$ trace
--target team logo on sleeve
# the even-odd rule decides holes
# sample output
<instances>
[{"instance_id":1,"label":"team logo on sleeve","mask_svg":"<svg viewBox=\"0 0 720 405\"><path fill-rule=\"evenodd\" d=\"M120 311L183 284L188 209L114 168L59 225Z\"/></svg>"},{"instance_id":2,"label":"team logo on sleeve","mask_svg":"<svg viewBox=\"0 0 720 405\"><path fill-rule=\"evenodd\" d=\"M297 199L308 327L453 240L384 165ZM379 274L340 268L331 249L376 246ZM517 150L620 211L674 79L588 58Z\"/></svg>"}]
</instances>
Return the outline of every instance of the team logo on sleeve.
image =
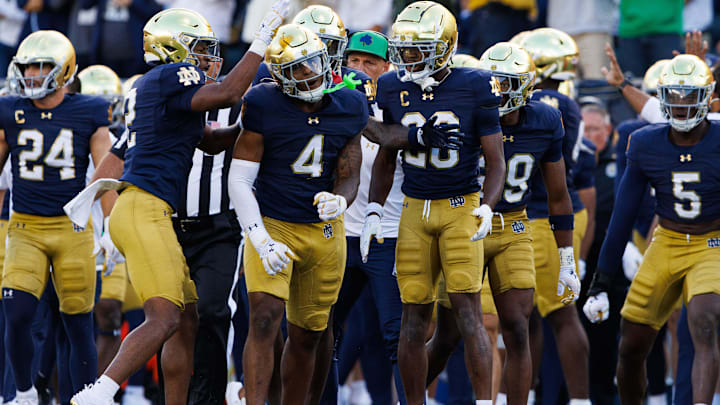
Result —
<instances>
[{"instance_id":1,"label":"team logo on sleeve","mask_svg":"<svg viewBox=\"0 0 720 405\"><path fill-rule=\"evenodd\" d=\"M178 70L177 74L179 78L178 81L185 86L197 85L201 81L201 77L199 72L194 68L182 67Z\"/></svg>"},{"instance_id":2,"label":"team logo on sleeve","mask_svg":"<svg viewBox=\"0 0 720 405\"><path fill-rule=\"evenodd\" d=\"M557 98L546 95L539 100L542 102L556 109L559 109L559 102Z\"/></svg>"},{"instance_id":3,"label":"team logo on sleeve","mask_svg":"<svg viewBox=\"0 0 720 405\"><path fill-rule=\"evenodd\" d=\"M333 228L331 224L329 223L328 223L323 226L323 234L326 239L329 239L333 237Z\"/></svg>"},{"instance_id":4,"label":"team logo on sleeve","mask_svg":"<svg viewBox=\"0 0 720 405\"><path fill-rule=\"evenodd\" d=\"M490 78L489 82L491 91L495 96L499 97L501 96L500 89L499 81L494 76Z\"/></svg>"}]
</instances>

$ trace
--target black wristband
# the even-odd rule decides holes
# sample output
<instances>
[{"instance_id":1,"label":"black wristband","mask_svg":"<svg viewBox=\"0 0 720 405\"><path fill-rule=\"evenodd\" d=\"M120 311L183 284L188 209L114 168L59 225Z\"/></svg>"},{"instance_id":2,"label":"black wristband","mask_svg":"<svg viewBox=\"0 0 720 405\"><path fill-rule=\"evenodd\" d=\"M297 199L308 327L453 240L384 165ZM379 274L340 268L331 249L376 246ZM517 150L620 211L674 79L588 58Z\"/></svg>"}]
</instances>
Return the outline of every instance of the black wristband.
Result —
<instances>
[{"instance_id":1,"label":"black wristband","mask_svg":"<svg viewBox=\"0 0 720 405\"><path fill-rule=\"evenodd\" d=\"M596 268L592 281L588 290L588 296L593 296L598 294L601 292L607 292L611 286L612 276L604 272L600 268Z\"/></svg>"},{"instance_id":2,"label":"black wristband","mask_svg":"<svg viewBox=\"0 0 720 405\"><path fill-rule=\"evenodd\" d=\"M625 79L617 86L618 90L622 91L623 90L625 86L629 85L632 86L632 84L627 78L623 78Z\"/></svg>"}]
</instances>

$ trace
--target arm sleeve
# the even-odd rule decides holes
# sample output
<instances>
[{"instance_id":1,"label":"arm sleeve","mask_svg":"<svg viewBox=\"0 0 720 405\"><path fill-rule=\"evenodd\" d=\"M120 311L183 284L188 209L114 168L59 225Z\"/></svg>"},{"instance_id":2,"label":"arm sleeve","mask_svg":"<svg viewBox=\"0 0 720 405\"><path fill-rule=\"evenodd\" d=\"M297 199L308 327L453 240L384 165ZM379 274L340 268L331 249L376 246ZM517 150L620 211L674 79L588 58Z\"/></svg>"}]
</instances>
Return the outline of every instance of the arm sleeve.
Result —
<instances>
[{"instance_id":1,"label":"arm sleeve","mask_svg":"<svg viewBox=\"0 0 720 405\"><path fill-rule=\"evenodd\" d=\"M191 111L191 102L194 95L205 83L205 75L196 66L189 64L175 64L165 68L160 75L160 88L163 97L168 99L167 105L169 109L181 111Z\"/></svg>"},{"instance_id":2,"label":"arm sleeve","mask_svg":"<svg viewBox=\"0 0 720 405\"><path fill-rule=\"evenodd\" d=\"M246 96L244 100L241 112L241 124L244 129L261 134L264 134L262 115L262 109L258 107L255 102L255 93L252 88L251 90Z\"/></svg>"},{"instance_id":3,"label":"arm sleeve","mask_svg":"<svg viewBox=\"0 0 720 405\"><path fill-rule=\"evenodd\" d=\"M100 127L109 126L112 122L112 107L108 101L101 99L97 104L94 109L93 114L94 130Z\"/></svg>"},{"instance_id":4,"label":"arm sleeve","mask_svg":"<svg viewBox=\"0 0 720 405\"><path fill-rule=\"evenodd\" d=\"M500 104L501 98L498 91L500 87L495 78L483 73L477 81L473 80L476 87L476 99L478 100L473 113L475 121L475 132L477 136L485 136L494 134L502 131L499 121L499 114L498 107Z\"/></svg>"},{"instance_id":5,"label":"arm sleeve","mask_svg":"<svg viewBox=\"0 0 720 405\"><path fill-rule=\"evenodd\" d=\"M243 209L237 211L238 220L243 230L247 233L248 237L255 248L258 249L270 240L270 237L264 226L259 206L252 189L254 183L260 168L260 163L237 159L233 159L230 167L228 179L228 193L233 206L238 207L243 207Z\"/></svg>"},{"instance_id":6,"label":"arm sleeve","mask_svg":"<svg viewBox=\"0 0 720 405\"><path fill-rule=\"evenodd\" d=\"M661 109L660 102L656 97L651 97L645 104L642 109L640 115L641 117L652 124L655 123L663 123L667 122L667 121Z\"/></svg>"},{"instance_id":7,"label":"arm sleeve","mask_svg":"<svg viewBox=\"0 0 720 405\"><path fill-rule=\"evenodd\" d=\"M110 152L120 159L124 161L125 159L125 154L127 150L127 141L129 134L129 130L126 128L122 135L115 142L111 147Z\"/></svg>"},{"instance_id":8,"label":"arm sleeve","mask_svg":"<svg viewBox=\"0 0 720 405\"><path fill-rule=\"evenodd\" d=\"M578 190L595 187L594 178L595 158L594 154L582 150L581 152L578 164L578 169L574 176L574 181L576 189Z\"/></svg>"},{"instance_id":9,"label":"arm sleeve","mask_svg":"<svg viewBox=\"0 0 720 405\"><path fill-rule=\"evenodd\" d=\"M565 132L562 121L558 113L558 118L554 129L551 143L549 148L544 154L542 158L542 162L555 162L560 160L563 156L563 141Z\"/></svg>"},{"instance_id":10,"label":"arm sleeve","mask_svg":"<svg viewBox=\"0 0 720 405\"><path fill-rule=\"evenodd\" d=\"M615 204L606 236L600 252L597 269L612 277L621 267L622 258L625 246L630 237L637 214L644 197L647 184L647 178L638 166L629 161L618 191L618 195L623 195L622 201Z\"/></svg>"},{"instance_id":11,"label":"arm sleeve","mask_svg":"<svg viewBox=\"0 0 720 405\"><path fill-rule=\"evenodd\" d=\"M616 158L616 162L617 174L614 180L614 188L617 194L621 180L627 165L627 158L626 154L627 150L629 135L624 133L620 131L621 127L618 130L618 141L615 146Z\"/></svg>"},{"instance_id":12,"label":"arm sleeve","mask_svg":"<svg viewBox=\"0 0 720 405\"><path fill-rule=\"evenodd\" d=\"M577 104L569 100L566 104L565 111L562 111L562 117L565 130L565 136L563 144L563 156L567 168L570 169L575 165L579 156L579 143L581 142L580 133L580 127L582 118Z\"/></svg>"}]
</instances>

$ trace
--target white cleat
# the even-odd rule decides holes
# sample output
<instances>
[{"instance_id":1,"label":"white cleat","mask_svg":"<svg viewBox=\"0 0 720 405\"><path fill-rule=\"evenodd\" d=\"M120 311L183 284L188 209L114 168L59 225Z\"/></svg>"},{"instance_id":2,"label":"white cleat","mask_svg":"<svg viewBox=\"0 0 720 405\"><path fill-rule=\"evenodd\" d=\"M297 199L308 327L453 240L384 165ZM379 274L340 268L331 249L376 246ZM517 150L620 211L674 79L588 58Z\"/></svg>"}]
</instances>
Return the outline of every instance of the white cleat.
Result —
<instances>
[{"instance_id":1,"label":"white cleat","mask_svg":"<svg viewBox=\"0 0 720 405\"><path fill-rule=\"evenodd\" d=\"M246 401L245 397L240 398L240 392L243 388L243 384L240 382L229 382L226 388L226 397L225 397L227 405L245 405Z\"/></svg>"},{"instance_id":2,"label":"white cleat","mask_svg":"<svg viewBox=\"0 0 720 405\"><path fill-rule=\"evenodd\" d=\"M27 392L22 393L18 392L16 396L13 400L8 403L10 405L39 405L39 398L36 389L33 387Z\"/></svg>"},{"instance_id":3,"label":"white cleat","mask_svg":"<svg viewBox=\"0 0 720 405\"><path fill-rule=\"evenodd\" d=\"M96 392L92 390L93 385L90 384L80 391L73 396L70 401L70 405L114 405L114 400L111 398L103 398L103 396Z\"/></svg>"},{"instance_id":4,"label":"white cleat","mask_svg":"<svg viewBox=\"0 0 720 405\"><path fill-rule=\"evenodd\" d=\"M145 397L144 392L144 388L140 386L128 386L125 390L122 401L122 405L152 405L151 401Z\"/></svg>"}]
</instances>

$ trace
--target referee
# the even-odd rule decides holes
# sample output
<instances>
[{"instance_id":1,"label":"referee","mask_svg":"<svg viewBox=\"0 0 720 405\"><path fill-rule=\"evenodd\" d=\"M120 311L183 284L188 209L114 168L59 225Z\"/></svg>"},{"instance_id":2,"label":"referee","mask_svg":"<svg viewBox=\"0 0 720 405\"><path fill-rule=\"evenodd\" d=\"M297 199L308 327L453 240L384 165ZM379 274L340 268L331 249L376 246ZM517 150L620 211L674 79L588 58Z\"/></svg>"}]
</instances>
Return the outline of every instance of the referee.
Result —
<instances>
[{"instance_id":1,"label":"referee","mask_svg":"<svg viewBox=\"0 0 720 405\"><path fill-rule=\"evenodd\" d=\"M229 199L227 187L227 179L232 158L232 145L226 150L214 155L207 154L199 149L194 150L193 161L181 201L185 201L173 216L173 225L190 271L191 279L195 282L199 298L197 305L199 320L195 344L193 374L191 378L188 405L224 405L225 392L227 380L227 356L226 351L231 315L228 303L237 276L241 229ZM229 127L238 121L241 109L241 103L231 108L209 111L206 115L207 124L213 129ZM111 153L123 161L127 147L127 132L112 146Z\"/></svg>"}]
</instances>

